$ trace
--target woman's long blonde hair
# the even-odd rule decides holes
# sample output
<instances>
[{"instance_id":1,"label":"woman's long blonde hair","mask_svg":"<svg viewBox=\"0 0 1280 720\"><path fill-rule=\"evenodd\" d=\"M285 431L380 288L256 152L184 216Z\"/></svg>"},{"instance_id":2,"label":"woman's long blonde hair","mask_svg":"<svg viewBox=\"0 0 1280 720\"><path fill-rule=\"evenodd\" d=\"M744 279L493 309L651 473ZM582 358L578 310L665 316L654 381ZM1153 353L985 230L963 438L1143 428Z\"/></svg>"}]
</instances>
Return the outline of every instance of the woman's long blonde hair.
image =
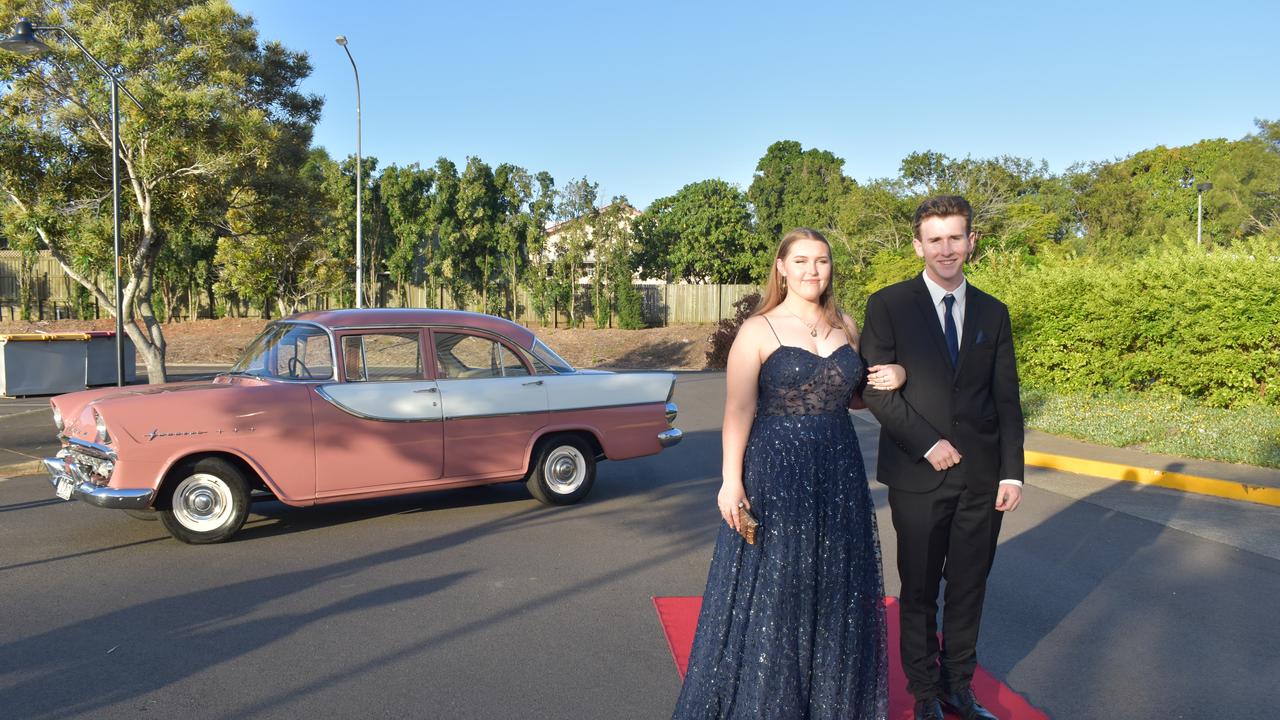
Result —
<instances>
[{"instance_id":1,"label":"woman's long blonde hair","mask_svg":"<svg viewBox=\"0 0 1280 720\"><path fill-rule=\"evenodd\" d=\"M764 292L752 315L763 315L780 305L787 295L787 288L785 279L777 268L777 260L785 260L789 254L792 245L799 240L814 240L822 243L827 247L829 258L832 253L830 242L818 231L810 228L800 227L792 230L783 237L776 250ZM832 261L830 280L818 300L822 316L830 328L840 327L844 329L850 345L856 347L857 341L856 329L850 324L845 324L843 315L834 298L834 289L836 278L834 257Z\"/></svg>"}]
</instances>

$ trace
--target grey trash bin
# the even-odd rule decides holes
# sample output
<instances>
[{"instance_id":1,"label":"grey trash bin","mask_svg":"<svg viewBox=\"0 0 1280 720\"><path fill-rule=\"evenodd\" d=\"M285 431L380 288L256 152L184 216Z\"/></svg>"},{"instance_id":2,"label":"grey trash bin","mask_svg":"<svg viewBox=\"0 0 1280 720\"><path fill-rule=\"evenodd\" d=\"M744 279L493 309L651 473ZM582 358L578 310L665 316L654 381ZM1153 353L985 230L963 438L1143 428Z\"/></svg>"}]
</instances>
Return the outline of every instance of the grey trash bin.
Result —
<instances>
[{"instance_id":1,"label":"grey trash bin","mask_svg":"<svg viewBox=\"0 0 1280 720\"><path fill-rule=\"evenodd\" d=\"M0 334L0 395L15 396L61 394L85 389L88 337L86 333L54 333L50 334Z\"/></svg>"},{"instance_id":2,"label":"grey trash bin","mask_svg":"<svg viewBox=\"0 0 1280 720\"><path fill-rule=\"evenodd\" d=\"M117 382L115 331L91 331L85 334L89 337L87 358L86 381L87 386L111 385ZM126 334L123 339L123 354L124 380L126 384L134 382L136 378L136 350L130 338Z\"/></svg>"}]
</instances>

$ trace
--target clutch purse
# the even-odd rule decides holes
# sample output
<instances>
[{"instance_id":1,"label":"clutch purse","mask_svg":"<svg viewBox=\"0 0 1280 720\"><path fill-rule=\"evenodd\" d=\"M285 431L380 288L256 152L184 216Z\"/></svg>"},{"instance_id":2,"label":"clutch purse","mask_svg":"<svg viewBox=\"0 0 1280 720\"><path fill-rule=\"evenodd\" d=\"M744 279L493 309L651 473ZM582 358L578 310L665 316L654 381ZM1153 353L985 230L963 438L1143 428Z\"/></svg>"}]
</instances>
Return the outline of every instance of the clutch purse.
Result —
<instances>
[{"instance_id":1,"label":"clutch purse","mask_svg":"<svg viewBox=\"0 0 1280 720\"><path fill-rule=\"evenodd\" d=\"M749 544L754 544L756 540L759 523L757 519L744 507L738 508L739 529L739 533L745 540Z\"/></svg>"}]
</instances>

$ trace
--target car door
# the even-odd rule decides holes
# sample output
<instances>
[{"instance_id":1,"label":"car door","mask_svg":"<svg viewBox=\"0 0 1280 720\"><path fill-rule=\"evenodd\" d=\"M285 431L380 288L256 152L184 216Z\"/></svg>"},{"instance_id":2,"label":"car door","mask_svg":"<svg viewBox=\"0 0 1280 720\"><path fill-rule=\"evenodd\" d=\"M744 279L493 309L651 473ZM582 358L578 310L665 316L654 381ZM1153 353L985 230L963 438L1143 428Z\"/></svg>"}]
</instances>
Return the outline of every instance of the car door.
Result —
<instances>
[{"instance_id":1,"label":"car door","mask_svg":"<svg viewBox=\"0 0 1280 720\"><path fill-rule=\"evenodd\" d=\"M319 385L313 398L318 498L386 491L440 479L443 471L443 409L439 389L427 371L430 352L424 352L425 330L413 328L345 331L337 335L340 382Z\"/></svg>"},{"instance_id":2,"label":"car door","mask_svg":"<svg viewBox=\"0 0 1280 720\"><path fill-rule=\"evenodd\" d=\"M534 374L523 354L499 338L476 331L435 328L431 332L439 390L444 409L445 477L450 480L491 477L498 478L519 474L523 470L534 434L547 423L548 403L545 382Z\"/></svg>"}]
</instances>

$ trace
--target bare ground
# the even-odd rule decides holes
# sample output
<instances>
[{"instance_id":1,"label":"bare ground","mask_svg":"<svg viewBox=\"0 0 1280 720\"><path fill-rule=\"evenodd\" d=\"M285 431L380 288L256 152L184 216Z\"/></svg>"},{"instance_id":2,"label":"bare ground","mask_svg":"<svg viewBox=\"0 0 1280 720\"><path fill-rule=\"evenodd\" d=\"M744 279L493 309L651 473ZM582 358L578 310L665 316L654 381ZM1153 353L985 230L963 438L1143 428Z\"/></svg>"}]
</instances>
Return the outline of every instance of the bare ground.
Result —
<instances>
[{"instance_id":1,"label":"bare ground","mask_svg":"<svg viewBox=\"0 0 1280 720\"><path fill-rule=\"evenodd\" d=\"M540 338L574 366L583 368L604 367L630 369L671 369L690 370L703 368L713 325L678 325L638 330L598 329L531 328ZM262 330L263 320L226 318L218 320L201 320L163 324L168 364L229 364L235 361L243 349ZM72 320L29 322L0 322L0 333L67 332L114 329L114 319L106 318L99 320Z\"/></svg>"}]
</instances>

